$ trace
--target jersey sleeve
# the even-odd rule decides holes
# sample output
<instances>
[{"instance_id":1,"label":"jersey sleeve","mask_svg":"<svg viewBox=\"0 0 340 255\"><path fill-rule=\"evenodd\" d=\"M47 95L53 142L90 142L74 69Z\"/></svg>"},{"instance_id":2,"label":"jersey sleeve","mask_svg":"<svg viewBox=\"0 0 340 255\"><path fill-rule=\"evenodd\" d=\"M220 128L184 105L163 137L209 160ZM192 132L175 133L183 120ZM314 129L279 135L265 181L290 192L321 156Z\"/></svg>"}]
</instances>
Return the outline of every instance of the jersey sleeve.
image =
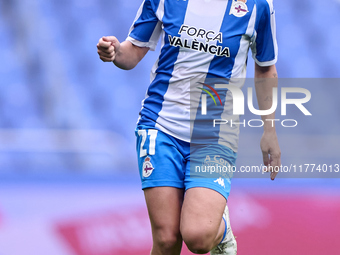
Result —
<instances>
[{"instance_id":1,"label":"jersey sleeve","mask_svg":"<svg viewBox=\"0 0 340 255\"><path fill-rule=\"evenodd\" d=\"M276 39L276 35L275 12L273 6L273 0L263 0L264 4L260 7L259 14L260 14L259 21L255 30L256 32L253 41L252 46L251 44L252 55L256 63L260 66L269 66L274 65L277 61L278 52L278 48Z\"/></svg>"},{"instance_id":2,"label":"jersey sleeve","mask_svg":"<svg viewBox=\"0 0 340 255\"><path fill-rule=\"evenodd\" d=\"M137 46L142 47L148 47L152 50L155 50L161 33L162 27L161 28L162 23L157 17L156 13L157 11L155 5L152 0L144 0L138 11L135 19L133 24L130 29L129 34L126 40L130 41L132 43Z\"/></svg>"}]
</instances>

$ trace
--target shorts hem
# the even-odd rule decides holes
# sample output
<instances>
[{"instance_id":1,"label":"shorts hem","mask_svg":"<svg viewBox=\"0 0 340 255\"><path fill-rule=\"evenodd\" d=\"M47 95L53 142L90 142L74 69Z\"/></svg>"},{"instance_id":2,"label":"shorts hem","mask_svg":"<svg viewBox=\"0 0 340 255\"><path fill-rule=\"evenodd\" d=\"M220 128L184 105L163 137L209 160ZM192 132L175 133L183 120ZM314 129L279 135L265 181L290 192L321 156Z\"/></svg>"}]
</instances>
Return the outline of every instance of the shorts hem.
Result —
<instances>
[{"instance_id":1,"label":"shorts hem","mask_svg":"<svg viewBox=\"0 0 340 255\"><path fill-rule=\"evenodd\" d=\"M142 188L143 190L147 188L160 187L171 187L183 189L184 187L184 186L183 182L177 181L149 181L145 182L142 182Z\"/></svg>"},{"instance_id":2,"label":"shorts hem","mask_svg":"<svg viewBox=\"0 0 340 255\"><path fill-rule=\"evenodd\" d=\"M210 184L203 182L194 182L196 183L192 183L185 186L185 191L186 191L191 188L196 188L200 187L203 188L207 188L215 191L219 193L220 193L227 201L230 193L230 191L228 192L218 186L214 186Z\"/></svg>"}]
</instances>

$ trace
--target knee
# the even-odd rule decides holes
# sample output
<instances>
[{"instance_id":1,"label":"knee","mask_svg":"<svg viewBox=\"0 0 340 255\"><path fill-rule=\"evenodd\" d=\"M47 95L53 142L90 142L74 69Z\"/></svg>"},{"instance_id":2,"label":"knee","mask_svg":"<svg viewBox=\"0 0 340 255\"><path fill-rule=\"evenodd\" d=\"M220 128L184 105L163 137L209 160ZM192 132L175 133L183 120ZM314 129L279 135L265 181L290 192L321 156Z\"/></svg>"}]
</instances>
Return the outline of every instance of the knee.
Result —
<instances>
[{"instance_id":1,"label":"knee","mask_svg":"<svg viewBox=\"0 0 340 255\"><path fill-rule=\"evenodd\" d=\"M170 229L162 228L163 229L158 229L153 235L153 239L154 245L158 247L158 249L164 252L164 253L167 251L172 250L183 242L179 231L180 230L176 231Z\"/></svg>"},{"instance_id":2,"label":"knee","mask_svg":"<svg viewBox=\"0 0 340 255\"><path fill-rule=\"evenodd\" d=\"M187 246L190 251L196 254L205 254L209 252L213 247L214 243L214 239L216 235L216 233L211 233L213 232L208 230L210 229L195 227L194 228L186 229L181 229L181 232L183 240Z\"/></svg>"}]
</instances>

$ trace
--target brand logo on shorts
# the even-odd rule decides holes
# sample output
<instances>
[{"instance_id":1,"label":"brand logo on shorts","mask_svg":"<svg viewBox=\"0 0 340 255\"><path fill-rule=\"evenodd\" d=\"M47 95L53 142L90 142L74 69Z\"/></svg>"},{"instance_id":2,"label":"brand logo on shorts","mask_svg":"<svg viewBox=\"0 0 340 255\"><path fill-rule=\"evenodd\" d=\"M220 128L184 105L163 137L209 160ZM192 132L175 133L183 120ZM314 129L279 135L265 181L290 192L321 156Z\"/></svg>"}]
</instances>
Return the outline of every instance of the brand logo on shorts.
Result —
<instances>
[{"instance_id":1,"label":"brand logo on shorts","mask_svg":"<svg viewBox=\"0 0 340 255\"><path fill-rule=\"evenodd\" d=\"M143 168L143 177L147 178L148 177L151 175L154 169L152 163L150 162L151 158L150 157L146 157L144 160L143 166L142 170Z\"/></svg>"},{"instance_id":2,"label":"brand logo on shorts","mask_svg":"<svg viewBox=\"0 0 340 255\"><path fill-rule=\"evenodd\" d=\"M217 179L213 182L217 183L216 182L221 186L225 188L225 186L224 179L222 179L221 177Z\"/></svg>"},{"instance_id":3,"label":"brand logo on shorts","mask_svg":"<svg viewBox=\"0 0 340 255\"><path fill-rule=\"evenodd\" d=\"M247 0L239 0L235 2L234 2L232 6L230 11L230 15L232 14L237 17L242 17L246 15L249 11L248 12L248 8L246 4Z\"/></svg>"}]
</instances>

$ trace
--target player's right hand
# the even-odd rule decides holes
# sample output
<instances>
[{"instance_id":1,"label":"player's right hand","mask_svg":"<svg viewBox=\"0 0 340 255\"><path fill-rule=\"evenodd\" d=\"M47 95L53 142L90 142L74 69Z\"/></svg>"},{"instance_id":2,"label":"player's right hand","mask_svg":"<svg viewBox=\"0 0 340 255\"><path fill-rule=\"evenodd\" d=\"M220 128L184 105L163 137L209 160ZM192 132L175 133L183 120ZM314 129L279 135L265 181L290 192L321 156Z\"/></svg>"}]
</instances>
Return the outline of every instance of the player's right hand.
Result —
<instances>
[{"instance_id":1,"label":"player's right hand","mask_svg":"<svg viewBox=\"0 0 340 255\"><path fill-rule=\"evenodd\" d=\"M112 36L101 37L97 45L97 51L100 58L103 62L111 62L115 60L116 56L119 51L120 45L120 43L116 37Z\"/></svg>"}]
</instances>

